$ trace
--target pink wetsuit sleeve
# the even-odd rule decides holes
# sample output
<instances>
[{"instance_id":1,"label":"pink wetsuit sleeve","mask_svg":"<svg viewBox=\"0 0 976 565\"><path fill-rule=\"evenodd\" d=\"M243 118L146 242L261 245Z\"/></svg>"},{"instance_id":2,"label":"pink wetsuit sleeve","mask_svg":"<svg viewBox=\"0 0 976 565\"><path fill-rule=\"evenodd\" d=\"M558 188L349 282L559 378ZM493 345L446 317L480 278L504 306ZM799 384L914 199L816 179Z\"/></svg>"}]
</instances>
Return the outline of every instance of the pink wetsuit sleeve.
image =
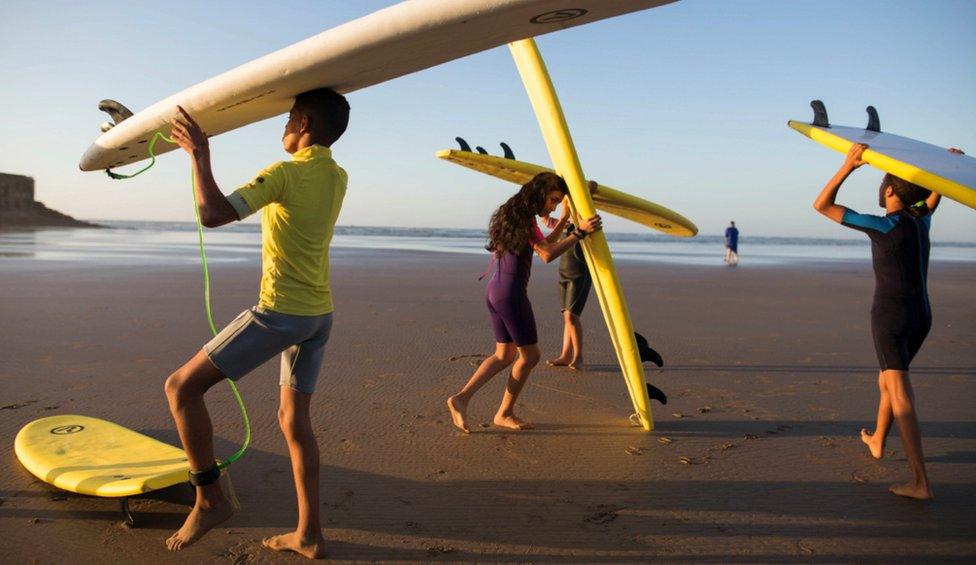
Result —
<instances>
[{"instance_id":1,"label":"pink wetsuit sleeve","mask_svg":"<svg viewBox=\"0 0 976 565\"><path fill-rule=\"evenodd\" d=\"M534 246L544 240L545 238L537 224L532 227L532 232L530 236L530 244Z\"/></svg>"}]
</instances>

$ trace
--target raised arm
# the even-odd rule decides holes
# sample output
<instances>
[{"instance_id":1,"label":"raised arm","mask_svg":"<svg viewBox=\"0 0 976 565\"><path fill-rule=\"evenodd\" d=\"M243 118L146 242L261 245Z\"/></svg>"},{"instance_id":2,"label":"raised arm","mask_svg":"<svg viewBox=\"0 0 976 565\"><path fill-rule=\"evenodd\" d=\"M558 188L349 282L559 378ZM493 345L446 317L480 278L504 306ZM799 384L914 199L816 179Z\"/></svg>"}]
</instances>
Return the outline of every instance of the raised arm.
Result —
<instances>
[{"instance_id":1,"label":"raised arm","mask_svg":"<svg viewBox=\"0 0 976 565\"><path fill-rule=\"evenodd\" d=\"M171 135L178 145L190 155L193 167L196 202L200 213L201 223L208 228L217 227L239 219L237 212L217 186L212 173L208 138L206 134L187 112L183 108L178 106L181 117L172 122Z\"/></svg>"},{"instance_id":2,"label":"raised arm","mask_svg":"<svg viewBox=\"0 0 976 565\"><path fill-rule=\"evenodd\" d=\"M934 212L938 206L941 200L941 194L937 193L933 191L930 195L926 200L926 204L928 209L930 213ZM953 154L960 155L965 155L964 151L960 149L956 148L949 148L948 151Z\"/></svg>"},{"instance_id":3,"label":"raised arm","mask_svg":"<svg viewBox=\"0 0 976 565\"><path fill-rule=\"evenodd\" d=\"M573 247L581 240L590 234L598 230L602 229L602 219L597 215L581 223L573 233L555 242L549 242L546 238L533 245L533 249L538 256L547 264Z\"/></svg>"},{"instance_id":4,"label":"raised arm","mask_svg":"<svg viewBox=\"0 0 976 565\"><path fill-rule=\"evenodd\" d=\"M861 144L854 144L850 149L843 164L834 176L830 179L813 204L814 209L837 223L841 223L847 208L835 203L835 198L840 187L850 174L865 162L861 159L864 151L869 146Z\"/></svg>"},{"instance_id":5,"label":"raised arm","mask_svg":"<svg viewBox=\"0 0 976 565\"><path fill-rule=\"evenodd\" d=\"M939 205L941 198L941 194L932 191L930 195L926 200L926 204L930 214L934 212Z\"/></svg>"}]
</instances>

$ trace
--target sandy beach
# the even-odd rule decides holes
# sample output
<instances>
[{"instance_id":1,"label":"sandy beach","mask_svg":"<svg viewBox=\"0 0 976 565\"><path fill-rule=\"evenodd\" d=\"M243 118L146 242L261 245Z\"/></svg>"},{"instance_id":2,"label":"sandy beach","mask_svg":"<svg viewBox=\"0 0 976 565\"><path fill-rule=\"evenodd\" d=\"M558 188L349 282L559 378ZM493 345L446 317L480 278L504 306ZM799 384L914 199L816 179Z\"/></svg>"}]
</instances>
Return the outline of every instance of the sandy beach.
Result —
<instances>
[{"instance_id":1,"label":"sandy beach","mask_svg":"<svg viewBox=\"0 0 976 565\"><path fill-rule=\"evenodd\" d=\"M976 263L932 262L929 281L934 329L912 368L925 450L936 499L926 504L890 495L886 487L909 476L896 433L883 460L872 460L856 433L872 425L877 401L877 371L868 322L874 274L865 260L789 266L729 268L622 262L618 266L636 327L666 359L664 370L649 370L649 379L670 394L668 406L653 405L657 429L648 435L629 425L630 404L594 296L584 315L588 370L580 374L539 366L521 397L520 413L538 428L517 434L488 426L504 382L499 376L471 404L474 433L466 437L452 428L443 400L465 382L478 359L493 348L483 297L483 257L404 251L335 250L331 272L336 304L335 326L312 409L322 454L323 515L332 560L539 561L608 562L667 561L746 562L960 562L976 560L976 411L976 315L972 294ZM277 427L277 364L273 361L244 380L241 389L253 423L254 444L230 472L243 509L198 544L174 555L162 541L183 522L191 498L184 485L132 500L139 527L122 527L116 501L59 492L31 476L16 460L12 442L21 425L48 414L73 413L102 417L179 446L162 389L164 378L195 352L208 337L197 266L125 267L39 261L26 268L0 267L0 449L3 467L0 476L0 561L7 563L299 562L296 556L272 554L259 541L295 525L294 493L287 451ZM255 302L259 269L249 262L214 266L214 313L220 325ZM554 356L562 338L555 290L556 266L535 264L530 288L544 353ZM232 452L242 435L238 411L227 386L220 385L208 395L220 455Z\"/></svg>"}]
</instances>

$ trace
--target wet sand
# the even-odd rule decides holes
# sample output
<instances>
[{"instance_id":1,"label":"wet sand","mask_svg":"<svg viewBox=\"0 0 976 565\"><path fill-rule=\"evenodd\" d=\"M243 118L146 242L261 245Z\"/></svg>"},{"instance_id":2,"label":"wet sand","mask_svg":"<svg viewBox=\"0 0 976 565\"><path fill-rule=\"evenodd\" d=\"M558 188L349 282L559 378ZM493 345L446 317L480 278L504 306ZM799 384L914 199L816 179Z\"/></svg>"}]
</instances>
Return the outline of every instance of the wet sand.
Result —
<instances>
[{"instance_id":1,"label":"wet sand","mask_svg":"<svg viewBox=\"0 0 976 565\"><path fill-rule=\"evenodd\" d=\"M879 562L976 560L976 531L971 510L976 504L976 308L972 294L976 264L932 263L930 278L934 329L912 368L934 500L925 504L892 496L886 487L909 476L896 432L882 461L871 459L856 433L874 422L877 372L868 323L873 276L865 261L786 267L696 267L632 262L619 265L636 327L666 359L664 370L649 370L649 379L670 394L668 406L653 405L657 429L648 435L628 425L629 403L594 296L584 315L588 372L576 373L538 366L522 396L519 414L538 426L531 432L508 432L488 425L503 391L502 374L475 398L469 410L474 430L468 437L453 430L443 400L462 386L479 358L493 349L479 276L487 261L469 255L349 250L334 253L335 326L312 409L322 454L323 518L333 560L537 561ZM243 510L196 545L172 555L162 541L183 522L190 492L184 485L132 500L139 528L121 527L117 501L61 493L30 476L15 459L12 442L19 428L33 418L72 412L108 419L179 445L162 391L163 380L207 340L199 271L192 267L102 269L95 265L36 263L27 268L0 268L0 449L3 467L0 476L0 560L7 563L202 562L298 562L260 547L260 539L294 527L295 503L289 460L277 424L277 363L271 362L244 380L241 389L253 421L253 446L231 473ZM255 264L216 266L214 316L222 324L255 301L259 273ZM561 341L561 322L555 292L555 265L535 264L531 289L544 355L554 356ZM231 453L242 435L237 408L227 387L220 385L207 396L221 455Z\"/></svg>"}]
</instances>

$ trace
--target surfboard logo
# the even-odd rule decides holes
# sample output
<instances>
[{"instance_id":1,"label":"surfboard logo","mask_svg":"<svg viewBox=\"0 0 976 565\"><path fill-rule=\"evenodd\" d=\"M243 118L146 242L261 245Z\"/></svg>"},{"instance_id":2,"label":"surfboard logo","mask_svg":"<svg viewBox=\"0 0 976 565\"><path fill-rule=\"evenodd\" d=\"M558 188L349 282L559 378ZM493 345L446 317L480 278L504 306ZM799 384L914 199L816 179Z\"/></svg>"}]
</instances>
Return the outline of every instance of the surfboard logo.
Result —
<instances>
[{"instance_id":1,"label":"surfboard logo","mask_svg":"<svg viewBox=\"0 0 976 565\"><path fill-rule=\"evenodd\" d=\"M50 430L50 434L60 435L64 435L73 434L82 431L85 427L81 425L66 425L56 427Z\"/></svg>"},{"instance_id":2,"label":"surfboard logo","mask_svg":"<svg viewBox=\"0 0 976 565\"><path fill-rule=\"evenodd\" d=\"M580 8L571 9L562 9L544 13L536 16L531 19L530 22L536 24L549 24L566 21L580 17L588 13L588 10Z\"/></svg>"}]
</instances>

